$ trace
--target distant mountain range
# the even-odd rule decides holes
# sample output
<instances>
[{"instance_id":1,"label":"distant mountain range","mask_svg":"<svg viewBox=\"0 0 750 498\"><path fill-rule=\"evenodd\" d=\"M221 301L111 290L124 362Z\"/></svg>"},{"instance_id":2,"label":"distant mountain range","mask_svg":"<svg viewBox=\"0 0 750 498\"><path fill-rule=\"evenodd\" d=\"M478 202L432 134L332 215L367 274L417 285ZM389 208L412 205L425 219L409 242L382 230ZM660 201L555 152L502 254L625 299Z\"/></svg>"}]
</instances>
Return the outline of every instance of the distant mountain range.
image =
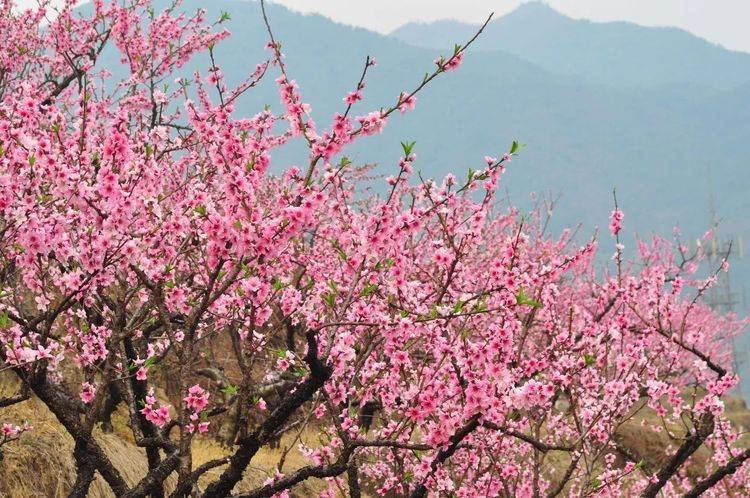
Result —
<instances>
[{"instance_id":1,"label":"distant mountain range","mask_svg":"<svg viewBox=\"0 0 750 498\"><path fill-rule=\"evenodd\" d=\"M539 3L527 3L513 12L491 22L458 71L437 79L419 96L416 111L390 120L382 135L362 139L349 155L357 163L379 163L379 172L390 173L398 160L401 140L417 140L418 166L425 176L440 177L450 171L462 174L470 167L481 167L483 155L500 155L515 138L528 145L511 165L504 181L510 198L523 207L529 207L529 192L562 194L555 215L555 228L583 222L583 234L592 234L596 226L606 226L614 187L626 216L625 229L648 237L653 231L668 236L677 224L689 238L702 234L709 226L708 199L713 189L723 233L750 242L750 59L750 54L730 51L677 29L643 27L628 23L597 23L570 19ZM282 40L290 74L300 83L303 98L314 106L312 114L320 127L327 126L330 115L343 108L342 97L355 85L367 54L379 61L354 112L363 113L391 104L401 91L412 88L432 66L436 55L450 52L454 43L463 43L477 27L453 21L405 25L388 36L336 23L319 15L302 15L272 4L267 11L278 39ZM230 82L238 82L266 57L264 46L267 37L257 2L244 0L185 1L186 10L207 6L210 20L227 10L233 37L216 47L216 56ZM278 105L277 91L270 79L238 104L237 113L250 115L265 104ZM305 162L304 150L299 143L275 157L279 168ZM750 277L750 262L747 258L733 265L738 292ZM109 54L102 63L114 69L120 63ZM194 63L186 70L207 69L206 59Z\"/></svg>"},{"instance_id":2,"label":"distant mountain range","mask_svg":"<svg viewBox=\"0 0 750 498\"><path fill-rule=\"evenodd\" d=\"M701 86L707 89L729 90L750 80L750 54L730 51L679 29L645 27L625 22L599 23L568 18L542 2L524 3L516 10L492 22L477 43L475 50L507 52L560 76L568 76L579 80L616 87L654 87L682 84ZM428 24L409 23L392 32L391 36L415 46L445 50L452 47L452 40L465 39L477 30L478 26L451 20L444 20Z\"/></svg>"}]
</instances>

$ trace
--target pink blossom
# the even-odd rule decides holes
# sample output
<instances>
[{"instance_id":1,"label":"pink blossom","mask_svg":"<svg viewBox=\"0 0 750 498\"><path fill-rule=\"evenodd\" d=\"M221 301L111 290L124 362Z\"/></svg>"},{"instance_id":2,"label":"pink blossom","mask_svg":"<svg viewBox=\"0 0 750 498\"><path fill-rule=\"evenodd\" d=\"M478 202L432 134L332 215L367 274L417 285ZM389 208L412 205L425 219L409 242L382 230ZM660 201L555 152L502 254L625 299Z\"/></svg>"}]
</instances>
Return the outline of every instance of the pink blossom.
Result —
<instances>
[{"instance_id":1,"label":"pink blossom","mask_svg":"<svg viewBox=\"0 0 750 498\"><path fill-rule=\"evenodd\" d=\"M96 392L96 386L88 382L83 382L80 395L80 399L85 403L90 403L94 399Z\"/></svg>"},{"instance_id":2,"label":"pink blossom","mask_svg":"<svg viewBox=\"0 0 750 498\"><path fill-rule=\"evenodd\" d=\"M610 219L609 228L612 235L617 235L620 231L622 227L622 221L624 217L624 213L618 209L616 209L611 212Z\"/></svg>"},{"instance_id":3,"label":"pink blossom","mask_svg":"<svg viewBox=\"0 0 750 498\"><path fill-rule=\"evenodd\" d=\"M402 92L399 97L399 103L398 107L402 114L406 112L415 108L417 97L407 92Z\"/></svg>"}]
</instances>

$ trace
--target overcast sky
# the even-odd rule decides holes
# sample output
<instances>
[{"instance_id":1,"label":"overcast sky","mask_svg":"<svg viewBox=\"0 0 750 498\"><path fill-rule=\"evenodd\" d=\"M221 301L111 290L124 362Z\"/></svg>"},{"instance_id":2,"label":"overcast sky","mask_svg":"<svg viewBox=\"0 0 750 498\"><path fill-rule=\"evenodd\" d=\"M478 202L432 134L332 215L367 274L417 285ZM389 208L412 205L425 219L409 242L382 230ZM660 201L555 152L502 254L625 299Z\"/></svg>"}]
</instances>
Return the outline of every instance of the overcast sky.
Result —
<instances>
[{"instance_id":1,"label":"overcast sky","mask_svg":"<svg viewBox=\"0 0 750 498\"><path fill-rule=\"evenodd\" d=\"M750 0L546 0L549 5L571 17L602 21L625 20L648 26L676 26L729 48L750 52ZM514 9L525 0L273 0L301 12L316 12L339 21L376 30L385 33L409 21L428 21L445 18L450 18L479 23L491 12L501 15Z\"/></svg>"},{"instance_id":2,"label":"overcast sky","mask_svg":"<svg viewBox=\"0 0 750 498\"><path fill-rule=\"evenodd\" d=\"M750 0L545 0L549 5L571 17L602 21L625 20L648 26L676 26L731 49L750 52ZM512 10L525 0L272 0L301 12L317 12L338 21L386 33L409 21L429 21L446 18L451 18L471 22L481 22L491 11L500 16ZM27 6L35 4L35 0L18 0L18 5Z\"/></svg>"}]
</instances>

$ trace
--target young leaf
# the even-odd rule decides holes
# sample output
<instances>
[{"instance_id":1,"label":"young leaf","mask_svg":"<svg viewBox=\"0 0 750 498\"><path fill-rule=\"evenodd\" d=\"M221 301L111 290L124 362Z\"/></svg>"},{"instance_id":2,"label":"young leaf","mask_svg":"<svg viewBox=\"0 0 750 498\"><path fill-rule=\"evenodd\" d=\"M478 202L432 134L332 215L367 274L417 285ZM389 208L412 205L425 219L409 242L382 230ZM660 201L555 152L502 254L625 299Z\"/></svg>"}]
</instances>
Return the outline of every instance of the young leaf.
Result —
<instances>
[{"instance_id":1,"label":"young leaf","mask_svg":"<svg viewBox=\"0 0 750 498\"><path fill-rule=\"evenodd\" d=\"M361 293L361 296L366 297L371 295L378 291L378 285L368 283L363 286L363 289Z\"/></svg>"},{"instance_id":2,"label":"young leaf","mask_svg":"<svg viewBox=\"0 0 750 498\"><path fill-rule=\"evenodd\" d=\"M528 306L535 308L538 308L542 306L540 302L536 300L530 298L526 296L525 291L521 288L517 294L516 299L517 305Z\"/></svg>"},{"instance_id":3,"label":"young leaf","mask_svg":"<svg viewBox=\"0 0 750 498\"><path fill-rule=\"evenodd\" d=\"M322 297L328 306L328 307L333 308L335 304L335 299L336 299L334 295L329 293L325 293Z\"/></svg>"},{"instance_id":4,"label":"young leaf","mask_svg":"<svg viewBox=\"0 0 750 498\"><path fill-rule=\"evenodd\" d=\"M272 281L272 286L273 290L277 290L276 291L284 289L287 286L282 281L275 277Z\"/></svg>"},{"instance_id":5,"label":"young leaf","mask_svg":"<svg viewBox=\"0 0 750 498\"><path fill-rule=\"evenodd\" d=\"M339 290L335 281L331 280L328 280L327 284L332 291L337 294L339 293Z\"/></svg>"},{"instance_id":6,"label":"young leaf","mask_svg":"<svg viewBox=\"0 0 750 498\"><path fill-rule=\"evenodd\" d=\"M337 240L333 240L331 243L334 248L337 252L339 256L342 261L346 261L348 258L346 254L342 248Z\"/></svg>"},{"instance_id":7,"label":"young leaf","mask_svg":"<svg viewBox=\"0 0 750 498\"><path fill-rule=\"evenodd\" d=\"M415 141L407 142L409 141L405 142L401 142L402 147L405 157L407 157L411 155L416 142Z\"/></svg>"},{"instance_id":8,"label":"young leaf","mask_svg":"<svg viewBox=\"0 0 750 498\"><path fill-rule=\"evenodd\" d=\"M524 147L524 144L519 143L518 141L514 140L512 143L511 148L509 152L510 155L517 153L520 149Z\"/></svg>"}]
</instances>

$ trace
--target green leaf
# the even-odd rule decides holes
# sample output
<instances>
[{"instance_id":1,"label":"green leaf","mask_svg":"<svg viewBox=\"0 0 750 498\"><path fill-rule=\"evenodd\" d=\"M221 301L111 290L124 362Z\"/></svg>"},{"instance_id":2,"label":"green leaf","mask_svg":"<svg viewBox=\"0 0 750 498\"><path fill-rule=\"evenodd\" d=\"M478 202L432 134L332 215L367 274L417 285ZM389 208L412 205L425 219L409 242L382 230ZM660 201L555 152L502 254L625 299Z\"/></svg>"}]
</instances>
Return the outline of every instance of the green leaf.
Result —
<instances>
[{"instance_id":1,"label":"green leaf","mask_svg":"<svg viewBox=\"0 0 750 498\"><path fill-rule=\"evenodd\" d=\"M366 297L376 293L379 287L375 284L374 284L369 283L364 285L361 294L364 297Z\"/></svg>"},{"instance_id":2,"label":"green leaf","mask_svg":"<svg viewBox=\"0 0 750 498\"><path fill-rule=\"evenodd\" d=\"M453 309L454 314L458 314L461 313L462 310L465 303L463 301L459 300L455 303L454 310Z\"/></svg>"},{"instance_id":3,"label":"green leaf","mask_svg":"<svg viewBox=\"0 0 750 498\"><path fill-rule=\"evenodd\" d=\"M287 286L282 281L275 277L272 281L272 286L273 290L277 290L276 291L284 289Z\"/></svg>"},{"instance_id":4,"label":"green leaf","mask_svg":"<svg viewBox=\"0 0 750 498\"><path fill-rule=\"evenodd\" d=\"M224 11L221 11L219 22L220 23L222 23L231 20L231 16L228 12Z\"/></svg>"},{"instance_id":5,"label":"green leaf","mask_svg":"<svg viewBox=\"0 0 750 498\"><path fill-rule=\"evenodd\" d=\"M530 298L526 296L525 292L522 287L516 297L517 305L522 305L529 306L535 308L539 308L542 306L540 302L536 300Z\"/></svg>"},{"instance_id":6,"label":"green leaf","mask_svg":"<svg viewBox=\"0 0 750 498\"><path fill-rule=\"evenodd\" d=\"M151 145L150 144L146 144L145 146L146 156L147 159L152 155L153 151L153 149Z\"/></svg>"},{"instance_id":7,"label":"green leaf","mask_svg":"<svg viewBox=\"0 0 750 498\"><path fill-rule=\"evenodd\" d=\"M525 145L518 142L519 141L514 140L512 143L511 148L509 152L509 154L513 154L517 153L520 149L524 147Z\"/></svg>"},{"instance_id":8,"label":"green leaf","mask_svg":"<svg viewBox=\"0 0 750 498\"><path fill-rule=\"evenodd\" d=\"M243 226L241 220L236 220L234 223L234 227L239 230L241 230Z\"/></svg>"},{"instance_id":9,"label":"green leaf","mask_svg":"<svg viewBox=\"0 0 750 498\"><path fill-rule=\"evenodd\" d=\"M176 284L175 283L173 280L170 280L166 282L165 285L168 289L170 289L174 288Z\"/></svg>"},{"instance_id":10,"label":"green leaf","mask_svg":"<svg viewBox=\"0 0 750 498\"><path fill-rule=\"evenodd\" d=\"M329 293L325 293L322 297L328 306L328 307L333 308L335 304L336 297L334 295Z\"/></svg>"},{"instance_id":11,"label":"green leaf","mask_svg":"<svg viewBox=\"0 0 750 498\"><path fill-rule=\"evenodd\" d=\"M590 354L585 354L584 357L585 364L586 366L590 366L594 364L596 360L596 358L594 355Z\"/></svg>"},{"instance_id":12,"label":"green leaf","mask_svg":"<svg viewBox=\"0 0 750 498\"><path fill-rule=\"evenodd\" d=\"M282 348L283 349L280 349L276 350L276 355L280 358L284 358L286 355L287 350Z\"/></svg>"},{"instance_id":13,"label":"green leaf","mask_svg":"<svg viewBox=\"0 0 750 498\"><path fill-rule=\"evenodd\" d=\"M405 142L401 142L402 147L404 152L404 155L407 157L411 155L414 147L416 143L416 141L407 142L409 141Z\"/></svg>"},{"instance_id":14,"label":"green leaf","mask_svg":"<svg viewBox=\"0 0 750 498\"><path fill-rule=\"evenodd\" d=\"M410 314L410 312L406 310L402 310L400 313L401 317L408 317Z\"/></svg>"},{"instance_id":15,"label":"green leaf","mask_svg":"<svg viewBox=\"0 0 750 498\"><path fill-rule=\"evenodd\" d=\"M33 154L28 157L28 162L31 167L32 167L35 165L36 159L34 155Z\"/></svg>"},{"instance_id":16,"label":"green leaf","mask_svg":"<svg viewBox=\"0 0 750 498\"><path fill-rule=\"evenodd\" d=\"M329 287L334 293L338 294L339 292L339 290L335 281L331 280L328 280L327 283Z\"/></svg>"},{"instance_id":17,"label":"green leaf","mask_svg":"<svg viewBox=\"0 0 750 498\"><path fill-rule=\"evenodd\" d=\"M224 387L220 390L223 393L231 396L237 394L238 390L239 389L235 386L230 384Z\"/></svg>"},{"instance_id":18,"label":"green leaf","mask_svg":"<svg viewBox=\"0 0 750 498\"><path fill-rule=\"evenodd\" d=\"M375 270L379 270L392 267L395 262L392 258L387 258L387 259L380 261L375 265Z\"/></svg>"},{"instance_id":19,"label":"green leaf","mask_svg":"<svg viewBox=\"0 0 750 498\"><path fill-rule=\"evenodd\" d=\"M198 204L194 209L195 212L202 216L206 216L207 212L206 206L205 206L202 204Z\"/></svg>"},{"instance_id":20,"label":"green leaf","mask_svg":"<svg viewBox=\"0 0 750 498\"><path fill-rule=\"evenodd\" d=\"M8 328L11 324L7 311L3 311L0 315L0 328Z\"/></svg>"},{"instance_id":21,"label":"green leaf","mask_svg":"<svg viewBox=\"0 0 750 498\"><path fill-rule=\"evenodd\" d=\"M645 465L645 461L642 459L638 461L635 466L636 469L640 469L644 467Z\"/></svg>"},{"instance_id":22,"label":"green leaf","mask_svg":"<svg viewBox=\"0 0 750 498\"><path fill-rule=\"evenodd\" d=\"M474 177L475 171L471 168L468 169L467 180L469 182L471 182Z\"/></svg>"},{"instance_id":23,"label":"green leaf","mask_svg":"<svg viewBox=\"0 0 750 498\"><path fill-rule=\"evenodd\" d=\"M602 485L602 481L598 478L594 478L593 480L592 478L591 484L594 489L598 489Z\"/></svg>"},{"instance_id":24,"label":"green leaf","mask_svg":"<svg viewBox=\"0 0 750 498\"><path fill-rule=\"evenodd\" d=\"M340 244L337 240L333 240L331 243L334 248L337 252L339 256L343 261L347 261L348 257L344 250L342 248Z\"/></svg>"}]
</instances>

